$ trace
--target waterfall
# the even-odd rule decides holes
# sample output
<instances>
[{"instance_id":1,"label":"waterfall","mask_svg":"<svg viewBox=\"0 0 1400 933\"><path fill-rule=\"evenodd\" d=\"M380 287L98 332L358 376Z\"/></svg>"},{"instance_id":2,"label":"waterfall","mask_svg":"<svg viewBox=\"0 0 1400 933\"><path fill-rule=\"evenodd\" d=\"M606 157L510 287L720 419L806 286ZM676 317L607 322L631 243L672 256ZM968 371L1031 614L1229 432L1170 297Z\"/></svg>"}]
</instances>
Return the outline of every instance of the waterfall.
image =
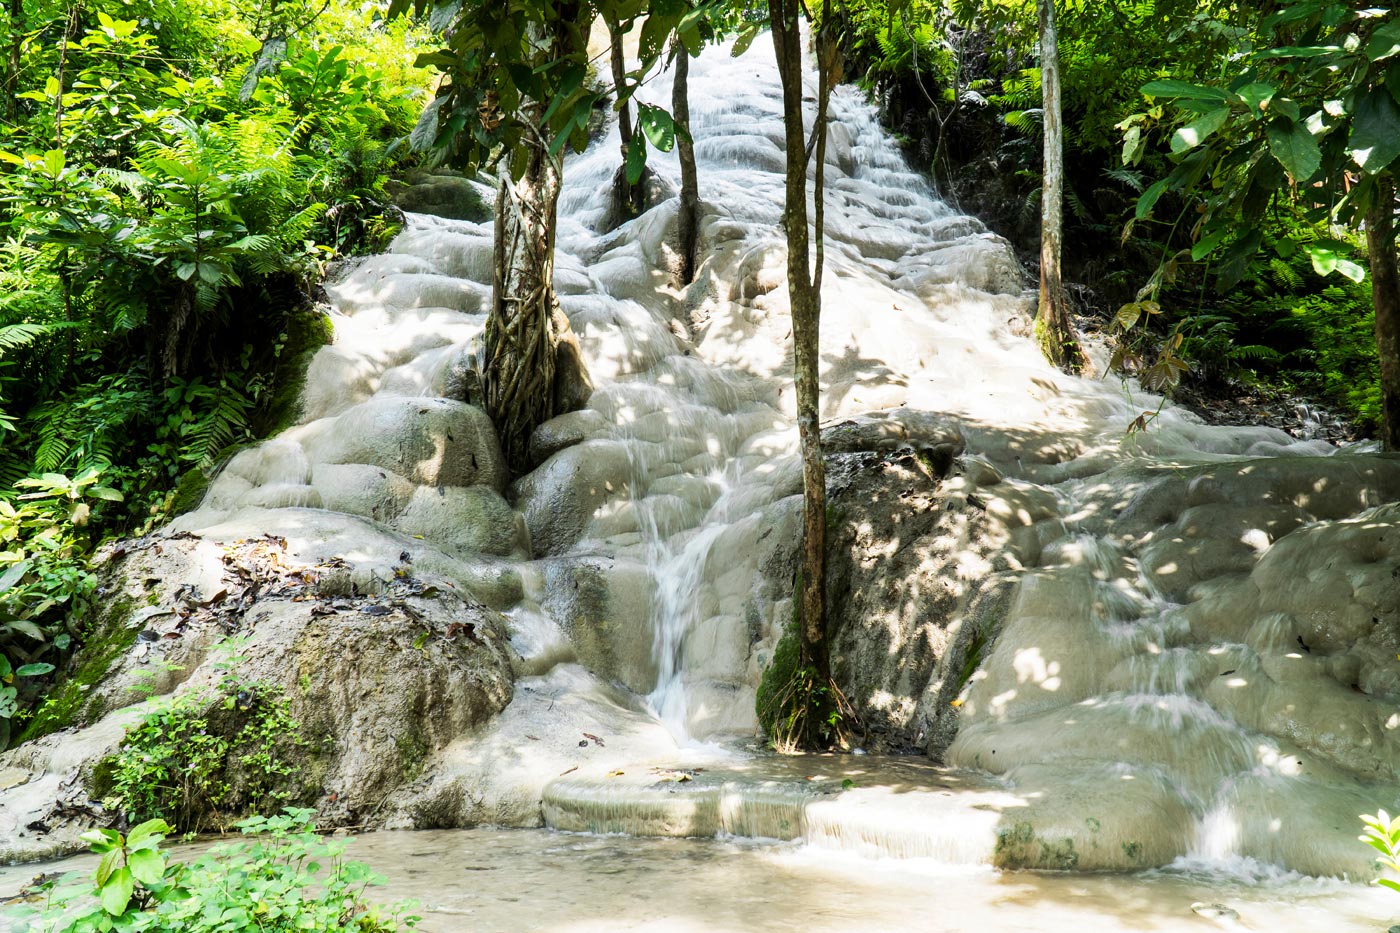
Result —
<instances>
[{"instance_id":1,"label":"waterfall","mask_svg":"<svg viewBox=\"0 0 1400 933\"><path fill-rule=\"evenodd\" d=\"M928 810L926 824L974 827L983 836L920 847L897 806L871 803L865 825L829 801L782 795L782 813L826 839L898 837L897 850L1000 859L1005 846L1056 852L1066 866L1133 867L1147 860L1256 858L1319 874L1357 868L1355 813L1394 803L1400 721L1383 698L1400 692L1393 633L1400 623L1387 563L1400 533L1400 463L1259 427L1213 427L1168 404L1143 433L1128 426L1161 403L1129 381L1072 378L1047 367L1029 336L1027 282L1007 242L939 200L906 160L858 90L834 92L827 159L827 268L822 295L823 417L872 419L915 438L928 412L960 428L970 457L995 466L979 488L1011 528L1019 578L1000 635L961 696L962 726L948 763L993 774L967 785L993 816ZM356 553L370 575L390 573L401 548L512 618L523 673L561 696L584 683L624 685L631 715L644 706L680 741L754 733L754 692L791 611L791 580L773 578L770 563L796 540L800 502L781 215L784 190L779 78L764 41L738 59L712 48L692 65L690 107L703 203L699 273L688 290L672 286L675 155L651 153L659 205L614 230L601 229L619 150L616 127L565 164L555 282L597 386L586 408L547 424L536 439L547 459L508 492L490 456L462 473L463 452L489 450L460 386L477 353L491 277L491 226L413 214L387 254L367 260L330 285L337 337L310 368L302 424L232 461L199 509L174 526L212 536L275 531L321 553ZM443 487L483 490L442 520L424 521L413 505ZM705 790L715 815L753 802L733 782ZM411 415L452 425L447 447L405 422ZM670 101L667 73L639 92L645 102ZM576 659L591 670L547 679ZM375 441L392 429L412 442ZM596 783L586 793L618 806Z\"/></svg>"}]
</instances>

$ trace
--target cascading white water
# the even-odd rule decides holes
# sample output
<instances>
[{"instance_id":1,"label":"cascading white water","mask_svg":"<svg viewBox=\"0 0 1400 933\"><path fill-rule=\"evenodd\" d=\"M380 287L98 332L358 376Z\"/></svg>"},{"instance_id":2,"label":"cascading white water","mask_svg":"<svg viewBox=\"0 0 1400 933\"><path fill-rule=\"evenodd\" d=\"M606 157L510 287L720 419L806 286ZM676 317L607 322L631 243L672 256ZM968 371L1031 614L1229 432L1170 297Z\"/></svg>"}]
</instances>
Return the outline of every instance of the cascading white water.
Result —
<instances>
[{"instance_id":1,"label":"cascading white water","mask_svg":"<svg viewBox=\"0 0 1400 933\"><path fill-rule=\"evenodd\" d=\"M1025 281L1007 244L935 198L853 88L832 96L822 348L825 417L873 419L913 438L936 412L989 467L983 480L960 479L999 519L1019 582L1000 635L964 694L962 733L948 752L952 764L992 771L1006 783L977 825L1014 845L1053 851L1056 865L1129 867L1183 856L1263 859L1318 873L1357 869L1363 853L1347 856L1356 811L1394 803L1400 720L1382 699L1400 693L1400 671L1392 670L1400 607L1383 562L1395 553L1400 466L1262 428L1210 428L1169 405L1146 432L1127 437L1128 425L1159 402L1117 382L1068 378L1045 365L1027 332ZM588 716L611 717L610 747L640 757L674 754L674 739L753 734L755 688L790 611L790 582L768 576L770 558L796 540L800 505L781 218L784 189L779 85L770 50L762 42L738 60L711 49L692 66L690 104L704 207L697 283L677 291L670 276L674 198L613 231L600 230L618 157L616 129L565 165L555 282L598 387L586 408L550 423L538 438L551 456L512 489L513 515L479 413L447 397L475 353L491 272L490 226L415 215L392 247L328 289L338 309L336 344L319 354L308 379L305 423L231 462L201 509L177 525L213 536L282 532L316 553L350 554L384 577L405 547L415 547L414 566L438 571L511 616L522 661L517 697L549 696L547 711L503 717L489 738L467 737L448 760L485 780L517 780L490 756L529 745L558 700L588 694ZM535 788L561 771L550 758L519 781ZM835 839L842 812L826 806L810 818ZM673 155L650 156L662 186L677 175ZM672 735L637 724L643 697ZM639 95L660 105L671 97L665 74ZM969 559L965 575L989 572Z\"/></svg>"}]
</instances>

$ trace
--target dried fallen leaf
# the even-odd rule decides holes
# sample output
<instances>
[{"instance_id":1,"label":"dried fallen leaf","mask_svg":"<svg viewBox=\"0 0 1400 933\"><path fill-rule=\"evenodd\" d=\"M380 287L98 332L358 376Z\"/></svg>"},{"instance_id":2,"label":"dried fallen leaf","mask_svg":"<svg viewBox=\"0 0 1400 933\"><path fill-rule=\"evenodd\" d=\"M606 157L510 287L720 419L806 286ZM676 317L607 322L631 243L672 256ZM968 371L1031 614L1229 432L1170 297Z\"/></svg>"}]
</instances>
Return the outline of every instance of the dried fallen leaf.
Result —
<instances>
[{"instance_id":1,"label":"dried fallen leaf","mask_svg":"<svg viewBox=\"0 0 1400 933\"><path fill-rule=\"evenodd\" d=\"M623 776L625 772L621 770L616 770L608 773L607 777L616 777Z\"/></svg>"}]
</instances>

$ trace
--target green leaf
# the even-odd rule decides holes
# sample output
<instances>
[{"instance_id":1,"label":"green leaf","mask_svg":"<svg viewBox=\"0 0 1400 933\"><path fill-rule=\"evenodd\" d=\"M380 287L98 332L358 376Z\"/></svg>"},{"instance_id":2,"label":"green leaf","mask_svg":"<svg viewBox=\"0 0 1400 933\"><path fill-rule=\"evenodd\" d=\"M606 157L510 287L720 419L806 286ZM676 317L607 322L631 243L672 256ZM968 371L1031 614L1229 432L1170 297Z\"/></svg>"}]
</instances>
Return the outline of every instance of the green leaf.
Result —
<instances>
[{"instance_id":1,"label":"green leaf","mask_svg":"<svg viewBox=\"0 0 1400 933\"><path fill-rule=\"evenodd\" d=\"M1315 139L1303 125L1291 121L1283 122L1277 120L1269 124L1267 131L1270 152L1298 184L1304 182L1315 174L1321 163L1321 151Z\"/></svg>"},{"instance_id":2,"label":"green leaf","mask_svg":"<svg viewBox=\"0 0 1400 933\"><path fill-rule=\"evenodd\" d=\"M1162 179L1155 183L1145 190L1138 200L1135 215L1136 219L1140 220L1149 216L1161 195L1167 190L1169 179Z\"/></svg>"},{"instance_id":3,"label":"green leaf","mask_svg":"<svg viewBox=\"0 0 1400 933\"><path fill-rule=\"evenodd\" d=\"M12 619L5 623L7 627L24 634L37 641L41 642L46 641L46 636L42 629L37 625L31 621L23 619Z\"/></svg>"},{"instance_id":4,"label":"green leaf","mask_svg":"<svg viewBox=\"0 0 1400 933\"><path fill-rule=\"evenodd\" d=\"M53 664L47 663L29 663L21 666L13 672L16 677L29 677L40 676L52 672L55 668Z\"/></svg>"},{"instance_id":5,"label":"green leaf","mask_svg":"<svg viewBox=\"0 0 1400 933\"><path fill-rule=\"evenodd\" d=\"M639 183L646 167L646 144L642 134L635 134L630 142L626 156L626 177L629 185L635 185Z\"/></svg>"},{"instance_id":6,"label":"green leaf","mask_svg":"<svg viewBox=\"0 0 1400 933\"><path fill-rule=\"evenodd\" d=\"M1140 89L1142 94L1152 97L1185 98L1196 100L1212 100L1227 101L1232 99L1230 94L1217 88L1194 84L1173 79L1151 81Z\"/></svg>"},{"instance_id":7,"label":"green leaf","mask_svg":"<svg viewBox=\"0 0 1400 933\"><path fill-rule=\"evenodd\" d=\"M1314 269L1319 275L1327 276L1337 269L1338 257L1333 250L1305 244L1304 249L1309 255Z\"/></svg>"},{"instance_id":8,"label":"green leaf","mask_svg":"<svg viewBox=\"0 0 1400 933\"><path fill-rule=\"evenodd\" d=\"M103 887L110 879L116 867L116 863L121 854L120 849L114 848L105 853L101 859L95 873L95 882L99 888Z\"/></svg>"},{"instance_id":9,"label":"green leaf","mask_svg":"<svg viewBox=\"0 0 1400 933\"><path fill-rule=\"evenodd\" d=\"M2 593L15 585L25 574L31 566L31 561L21 561L11 566L4 574L0 575L0 593Z\"/></svg>"},{"instance_id":10,"label":"green leaf","mask_svg":"<svg viewBox=\"0 0 1400 933\"><path fill-rule=\"evenodd\" d=\"M732 57L738 57L743 55L748 49L758 34L759 30L759 24L753 23L736 37L731 53Z\"/></svg>"},{"instance_id":11,"label":"green leaf","mask_svg":"<svg viewBox=\"0 0 1400 933\"><path fill-rule=\"evenodd\" d=\"M161 853L154 849L144 849L131 852L126 862L134 878L144 885L152 885L160 882L164 876L165 866L165 860Z\"/></svg>"},{"instance_id":12,"label":"green leaf","mask_svg":"<svg viewBox=\"0 0 1400 933\"><path fill-rule=\"evenodd\" d=\"M153 841L158 843L164 835L173 831L172 827L162 819L153 819L142 823L130 831L126 841L128 848L135 849L147 847L143 844Z\"/></svg>"},{"instance_id":13,"label":"green leaf","mask_svg":"<svg viewBox=\"0 0 1400 933\"><path fill-rule=\"evenodd\" d=\"M638 123L648 140L661 152L671 151L675 142L675 126L671 115L664 109L648 104L639 104Z\"/></svg>"},{"instance_id":14,"label":"green leaf","mask_svg":"<svg viewBox=\"0 0 1400 933\"><path fill-rule=\"evenodd\" d=\"M1231 231L1226 227L1209 234L1193 245L1191 253L1192 260L1198 262L1212 253Z\"/></svg>"},{"instance_id":15,"label":"green leaf","mask_svg":"<svg viewBox=\"0 0 1400 933\"><path fill-rule=\"evenodd\" d=\"M1365 268L1361 265L1353 261L1339 258L1336 264L1336 271L1343 276L1356 283L1360 283L1364 280L1366 272Z\"/></svg>"},{"instance_id":16,"label":"green leaf","mask_svg":"<svg viewBox=\"0 0 1400 933\"><path fill-rule=\"evenodd\" d=\"M1382 171L1400 154L1400 106L1387 91L1379 87L1372 87L1358 101L1353 115L1351 133L1346 150L1361 168L1372 174Z\"/></svg>"},{"instance_id":17,"label":"green leaf","mask_svg":"<svg viewBox=\"0 0 1400 933\"><path fill-rule=\"evenodd\" d=\"M1400 51L1400 20L1396 20L1376 29L1365 48L1365 55L1372 61L1378 61L1392 56Z\"/></svg>"},{"instance_id":18,"label":"green leaf","mask_svg":"<svg viewBox=\"0 0 1400 933\"><path fill-rule=\"evenodd\" d=\"M1271 84L1255 82L1242 87L1236 92L1257 117L1264 111L1278 89Z\"/></svg>"},{"instance_id":19,"label":"green leaf","mask_svg":"<svg viewBox=\"0 0 1400 933\"><path fill-rule=\"evenodd\" d=\"M134 888L134 879L131 869L124 867L113 872L110 878L100 889L100 898L102 906L108 913L115 916L124 913L130 903Z\"/></svg>"},{"instance_id":20,"label":"green leaf","mask_svg":"<svg viewBox=\"0 0 1400 933\"><path fill-rule=\"evenodd\" d=\"M1225 124L1231 112L1228 106L1221 106L1199 117L1190 123L1178 129L1172 138L1170 144L1172 152L1179 153L1194 148Z\"/></svg>"}]
</instances>

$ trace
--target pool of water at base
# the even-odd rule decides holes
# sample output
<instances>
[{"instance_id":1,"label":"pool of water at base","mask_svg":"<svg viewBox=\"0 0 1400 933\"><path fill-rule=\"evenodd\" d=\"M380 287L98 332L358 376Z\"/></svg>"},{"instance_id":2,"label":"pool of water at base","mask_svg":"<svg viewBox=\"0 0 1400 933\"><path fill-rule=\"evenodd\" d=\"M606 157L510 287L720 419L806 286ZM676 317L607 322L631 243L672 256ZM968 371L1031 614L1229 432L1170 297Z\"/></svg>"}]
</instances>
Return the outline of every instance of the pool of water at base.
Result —
<instances>
[{"instance_id":1,"label":"pool of water at base","mask_svg":"<svg viewBox=\"0 0 1400 933\"><path fill-rule=\"evenodd\" d=\"M1190 867L1132 875L1014 872L946 867L914 860L873 859L793 845L737 840L652 839L521 830L472 830L369 833L352 839L348 856L367 863L388 880L370 891L377 901L412 899L424 933L540 931L546 933L814 931L919 931L923 933L1170 933L1213 930L1247 930L1279 933L1383 933L1400 918L1400 894L1356 884L1286 875L1240 866ZM77 857L55 864L0 867L0 897L12 895L40 871L92 871L93 858Z\"/></svg>"}]
</instances>

